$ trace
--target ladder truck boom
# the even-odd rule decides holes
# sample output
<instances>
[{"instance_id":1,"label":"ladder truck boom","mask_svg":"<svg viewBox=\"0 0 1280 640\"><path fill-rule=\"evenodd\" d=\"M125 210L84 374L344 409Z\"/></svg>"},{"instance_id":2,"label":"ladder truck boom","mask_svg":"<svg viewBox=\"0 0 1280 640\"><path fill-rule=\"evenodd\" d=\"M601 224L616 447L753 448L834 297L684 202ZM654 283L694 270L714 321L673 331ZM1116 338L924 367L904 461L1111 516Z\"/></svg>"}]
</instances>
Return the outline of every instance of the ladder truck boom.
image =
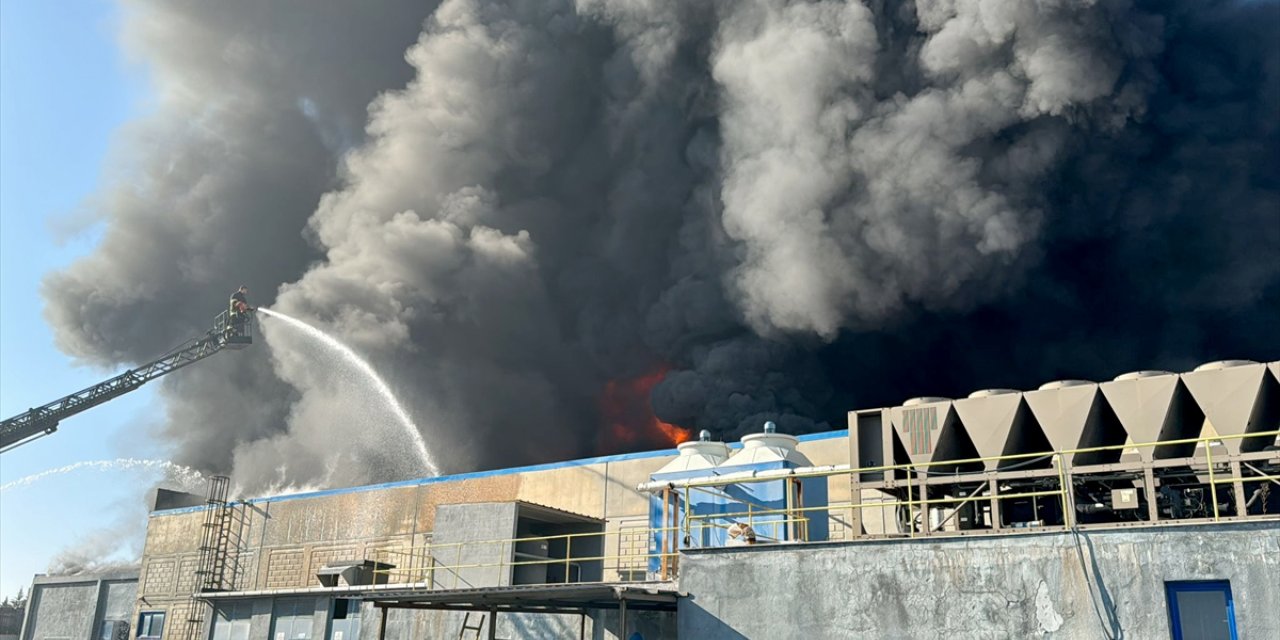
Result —
<instances>
[{"instance_id":1,"label":"ladder truck boom","mask_svg":"<svg viewBox=\"0 0 1280 640\"><path fill-rule=\"evenodd\" d=\"M241 349L252 343L252 324L248 315L237 318L224 311L215 320L214 328L201 337L190 340L149 362L92 386L0 422L0 453L54 432L61 421L132 391L148 382L213 355L224 349Z\"/></svg>"}]
</instances>

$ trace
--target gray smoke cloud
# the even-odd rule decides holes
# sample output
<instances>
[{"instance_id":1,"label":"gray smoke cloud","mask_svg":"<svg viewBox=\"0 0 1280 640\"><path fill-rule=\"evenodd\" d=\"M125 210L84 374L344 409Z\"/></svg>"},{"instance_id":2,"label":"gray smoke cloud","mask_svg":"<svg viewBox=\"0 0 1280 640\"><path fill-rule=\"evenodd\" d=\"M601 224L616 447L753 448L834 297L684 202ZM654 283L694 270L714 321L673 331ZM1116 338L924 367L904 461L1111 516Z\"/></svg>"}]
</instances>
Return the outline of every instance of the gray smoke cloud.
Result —
<instances>
[{"instance_id":1,"label":"gray smoke cloud","mask_svg":"<svg viewBox=\"0 0 1280 640\"><path fill-rule=\"evenodd\" d=\"M664 443L647 416L731 438L770 418L792 433L842 427L843 412L923 394L956 394L986 386L1030 387L1057 376L1104 378L1132 368L1181 367L1220 357L1280 358L1269 327L1280 304L1280 48L1272 40L1280 15L1276 3L1075 1L752 2L447 0L438 6L365 7L333 4L131 5L125 41L154 68L162 105L131 128L125 148L137 167L99 200L108 232L98 251L46 281L47 314L65 351L102 364L144 360L201 327L242 279L260 302L321 327L366 356L391 382L448 472L559 459ZM234 475L243 487L384 480L415 473L393 429L354 382L269 319L262 323L269 346L220 357L174 375L162 385L180 462ZM639 396L640 409L618 407L620 389Z\"/></svg>"}]
</instances>

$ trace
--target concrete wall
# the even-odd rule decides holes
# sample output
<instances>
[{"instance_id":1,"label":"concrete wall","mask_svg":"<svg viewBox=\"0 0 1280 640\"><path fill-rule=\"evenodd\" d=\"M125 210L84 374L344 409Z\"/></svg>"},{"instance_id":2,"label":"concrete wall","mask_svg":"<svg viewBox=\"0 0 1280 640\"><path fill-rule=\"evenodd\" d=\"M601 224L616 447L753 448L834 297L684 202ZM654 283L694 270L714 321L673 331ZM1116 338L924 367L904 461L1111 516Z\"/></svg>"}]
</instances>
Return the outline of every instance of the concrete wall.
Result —
<instances>
[{"instance_id":1,"label":"concrete wall","mask_svg":"<svg viewBox=\"0 0 1280 640\"><path fill-rule=\"evenodd\" d=\"M993 639L1037 637L1095 639L1110 636L1134 640L1170 638L1164 581L1230 579L1241 639L1280 638L1280 522L1266 522L1081 532L1079 550L1072 533L844 543L804 547L766 546L692 552L681 560L680 587L692 596L680 602L679 637L704 639L775 638L918 638ZM1103 621L1092 605L1091 588Z\"/></svg>"},{"instance_id":2,"label":"concrete wall","mask_svg":"<svg viewBox=\"0 0 1280 640\"><path fill-rule=\"evenodd\" d=\"M108 620L118 620L133 623L134 602L137 591L137 575L122 574L106 576L91 575L87 576L57 577L37 576L33 581L27 613L20 638L24 640L96 640L101 623Z\"/></svg>"},{"instance_id":3,"label":"concrete wall","mask_svg":"<svg viewBox=\"0 0 1280 640\"><path fill-rule=\"evenodd\" d=\"M441 506L437 512L432 555L445 565L456 566L487 564L492 566L478 567L436 572L435 581L439 589L511 586L512 568L508 563L512 561L512 548L506 544L480 544L484 541L512 539L516 534L518 508L516 503L484 503L478 504Z\"/></svg>"}]
</instances>

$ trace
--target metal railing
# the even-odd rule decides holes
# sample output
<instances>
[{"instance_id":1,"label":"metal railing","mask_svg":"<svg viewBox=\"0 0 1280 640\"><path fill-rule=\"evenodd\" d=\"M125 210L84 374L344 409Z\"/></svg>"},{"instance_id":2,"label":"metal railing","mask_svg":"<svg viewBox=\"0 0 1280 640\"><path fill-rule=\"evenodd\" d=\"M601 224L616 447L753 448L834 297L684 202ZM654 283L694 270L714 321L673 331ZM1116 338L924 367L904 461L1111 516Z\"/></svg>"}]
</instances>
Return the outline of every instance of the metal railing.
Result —
<instances>
[{"instance_id":1,"label":"metal railing","mask_svg":"<svg viewBox=\"0 0 1280 640\"><path fill-rule=\"evenodd\" d=\"M614 550L623 548L621 537L634 535L634 531L617 530L446 543L430 542L421 547L380 549L375 551L373 560L385 566L373 571L388 584L410 584L429 589L462 589L483 586L522 584L558 584L604 582L642 582L655 580L649 573L656 574L659 580L665 579L662 569L665 560L669 561L678 555L678 551L656 551L651 546L643 553L607 553L612 538ZM520 551L537 543L546 543L548 549L555 548L558 555L548 556ZM522 567L546 569L543 580L530 580L517 574ZM622 571L605 567L610 561L627 562L630 567L640 562L641 577L635 575L636 571ZM651 544L658 533L679 533L677 528L649 528L647 537ZM652 559L657 559L660 567L656 572L648 571ZM575 543L581 555L574 555ZM611 572L618 575L606 581Z\"/></svg>"},{"instance_id":2,"label":"metal railing","mask_svg":"<svg viewBox=\"0 0 1280 640\"><path fill-rule=\"evenodd\" d=\"M1069 457L1085 453L1138 450L1173 445L1204 444L1203 464L1188 464L1192 472L1203 465L1212 496L1213 522L1221 521L1222 517L1216 496L1216 486L1241 482L1271 482L1280 484L1280 476L1266 473L1250 465L1253 475L1231 472L1225 477L1217 468L1237 456L1214 462L1213 447L1229 440L1280 437L1280 429L1260 432L1071 449L1066 450L896 464L854 468L848 467L810 471L799 471L780 477L742 477L672 482L672 488L682 499L686 523L711 520L746 521L752 525L764 516L784 516L787 522L809 522L806 514L819 511L862 510L870 508L905 507L910 514L920 507L926 515L924 534L928 532L927 511L930 505L958 505L980 501L1000 501L1023 498L1058 497L1064 529L1076 525L1071 481L1073 477ZM868 473L880 473L905 489L906 499L866 502L861 499L815 506L791 505L781 509L761 509L749 503L744 511L699 515L691 512L690 492L725 486L847 476L854 486L884 484L875 482L861 482L854 479ZM999 484L992 480L1001 476L1002 470L953 471L943 473L949 484L986 483L969 496L928 498L926 489L938 483L930 483L918 474L929 474L931 468L944 466L953 468L997 462L1029 462L1038 459L1053 460L1053 473L1045 476L1056 479L1056 488L1000 494ZM915 537L916 529L911 525L905 535ZM896 478L897 471L905 471L905 478ZM805 534L795 541L808 541ZM1273 454L1280 462L1280 450ZM719 496L730 497L722 491ZM808 527L801 526L802 534Z\"/></svg>"},{"instance_id":3,"label":"metal railing","mask_svg":"<svg viewBox=\"0 0 1280 640\"><path fill-rule=\"evenodd\" d=\"M1089 477L1089 470L1076 475L1069 461L1075 454L1133 450L1194 443L1204 445L1203 455L1193 455L1187 473L1207 473L1213 505L1213 522L1222 520L1215 489L1223 484L1269 482L1280 484L1280 475L1266 473L1246 462L1254 475L1243 475L1236 456L1214 455L1213 448L1234 439L1277 437L1280 430L1262 432L961 459L801 471L780 477L740 477L677 480L654 495L662 497L662 527L641 528L649 544L644 553L624 553L623 536L636 536L636 527L579 533L447 543L428 542L419 547L384 549L375 552L380 582L430 589L457 589L494 585L596 582L666 581L676 576L680 551L696 548L707 532L727 529L737 522L749 525L763 543L807 543L814 514L833 519L836 512L891 508L909 515L905 530L890 535L911 538L936 534L965 504L986 501L993 506L992 516L998 520L998 502L1030 498L1034 515L1040 510L1034 501L1046 498L1057 501L1062 523L1035 525L1040 530L1064 530L1078 526L1072 480ZM856 499L805 506L799 489L801 480L848 476ZM723 490L727 486L786 481L785 505L777 508L733 496ZM935 472L930 469L943 466L956 469L993 462L1030 464L1039 460L1051 461L1051 467L1022 471L1019 479L1032 485L1031 490L1006 491L1007 469ZM745 505L741 511L696 513L690 498L697 491ZM864 503L857 487L871 484L892 499ZM974 487L963 495L929 497L930 488L963 486ZM931 506L951 507L953 512L937 525L928 521ZM523 568L546 568L541 580L519 575ZM555 556L525 553L529 545L554 551ZM881 473L886 480L867 482L858 479L866 473ZM916 527L916 515L923 516L922 526ZM1280 463L1280 450L1273 455ZM1082 465L1083 470L1100 465Z\"/></svg>"}]
</instances>

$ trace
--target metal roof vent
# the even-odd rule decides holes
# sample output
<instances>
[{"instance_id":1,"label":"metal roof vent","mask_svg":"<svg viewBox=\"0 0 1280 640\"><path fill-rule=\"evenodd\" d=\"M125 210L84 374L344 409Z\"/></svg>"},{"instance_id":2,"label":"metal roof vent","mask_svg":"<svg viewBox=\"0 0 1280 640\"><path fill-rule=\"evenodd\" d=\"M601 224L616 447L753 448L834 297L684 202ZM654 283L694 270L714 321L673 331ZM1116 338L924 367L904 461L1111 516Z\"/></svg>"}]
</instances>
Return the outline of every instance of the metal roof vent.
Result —
<instances>
[{"instance_id":1,"label":"metal roof vent","mask_svg":"<svg viewBox=\"0 0 1280 640\"><path fill-rule=\"evenodd\" d=\"M968 395L968 398L972 399L989 397L993 396L1019 393L1019 391L1012 389L995 388L993 389L986 389L975 391Z\"/></svg>"},{"instance_id":2,"label":"metal roof vent","mask_svg":"<svg viewBox=\"0 0 1280 640\"><path fill-rule=\"evenodd\" d=\"M709 430L701 430L699 433L699 438L697 439L701 442L711 442L711 434Z\"/></svg>"},{"instance_id":3,"label":"metal roof vent","mask_svg":"<svg viewBox=\"0 0 1280 640\"><path fill-rule=\"evenodd\" d=\"M950 401L952 398L925 396L911 398L903 402L902 406L906 407Z\"/></svg>"},{"instance_id":4,"label":"metal roof vent","mask_svg":"<svg viewBox=\"0 0 1280 640\"><path fill-rule=\"evenodd\" d=\"M1159 370L1141 370L1120 375L1114 378L1114 381L1123 381L1149 378L1161 376L1174 375L1172 372Z\"/></svg>"},{"instance_id":5,"label":"metal roof vent","mask_svg":"<svg viewBox=\"0 0 1280 640\"><path fill-rule=\"evenodd\" d=\"M772 421L766 421L763 427L763 433L767 434L771 434L776 433L777 429L776 424Z\"/></svg>"},{"instance_id":6,"label":"metal roof vent","mask_svg":"<svg viewBox=\"0 0 1280 640\"><path fill-rule=\"evenodd\" d=\"M1061 389L1065 388L1089 385L1094 383L1090 381L1071 379L1066 380L1060 380L1048 382L1043 384L1038 387L1040 391Z\"/></svg>"},{"instance_id":7,"label":"metal roof vent","mask_svg":"<svg viewBox=\"0 0 1280 640\"><path fill-rule=\"evenodd\" d=\"M1220 360L1202 364L1194 369L1195 372L1217 370L1246 365L1254 365L1259 363L1249 360Z\"/></svg>"}]
</instances>

